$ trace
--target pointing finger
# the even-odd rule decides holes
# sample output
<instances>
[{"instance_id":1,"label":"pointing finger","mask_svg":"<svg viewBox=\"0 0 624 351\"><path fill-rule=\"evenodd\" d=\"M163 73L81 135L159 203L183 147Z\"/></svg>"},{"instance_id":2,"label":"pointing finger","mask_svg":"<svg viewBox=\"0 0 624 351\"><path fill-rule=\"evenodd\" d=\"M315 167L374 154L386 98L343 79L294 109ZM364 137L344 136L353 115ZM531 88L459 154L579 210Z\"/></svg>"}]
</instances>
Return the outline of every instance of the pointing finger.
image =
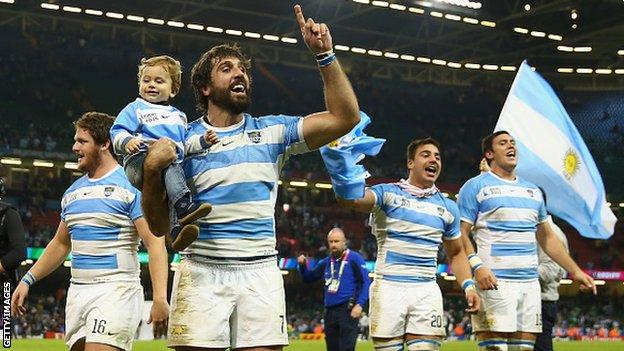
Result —
<instances>
[{"instance_id":1,"label":"pointing finger","mask_svg":"<svg viewBox=\"0 0 624 351\"><path fill-rule=\"evenodd\" d=\"M294 12L296 16L297 21L301 30L303 30L306 23L305 20L300 4L299 6L298 4L294 6Z\"/></svg>"}]
</instances>

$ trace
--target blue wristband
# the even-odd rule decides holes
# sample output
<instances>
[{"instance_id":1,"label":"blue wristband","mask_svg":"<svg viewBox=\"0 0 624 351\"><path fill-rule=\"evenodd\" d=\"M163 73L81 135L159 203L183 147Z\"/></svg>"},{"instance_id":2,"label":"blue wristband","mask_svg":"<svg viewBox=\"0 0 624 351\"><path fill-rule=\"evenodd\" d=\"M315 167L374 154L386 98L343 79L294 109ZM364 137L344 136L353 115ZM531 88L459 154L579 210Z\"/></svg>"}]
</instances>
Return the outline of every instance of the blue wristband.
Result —
<instances>
[{"instance_id":1,"label":"blue wristband","mask_svg":"<svg viewBox=\"0 0 624 351\"><path fill-rule=\"evenodd\" d=\"M22 282L28 286L29 286L33 285L36 281L36 279L33 274L29 271L22 277L21 282Z\"/></svg>"},{"instance_id":2,"label":"blue wristband","mask_svg":"<svg viewBox=\"0 0 624 351\"><path fill-rule=\"evenodd\" d=\"M464 280L461 285L462 289L465 290L471 287L474 287L475 285L475 284L474 280L469 278L469 279Z\"/></svg>"},{"instance_id":3,"label":"blue wristband","mask_svg":"<svg viewBox=\"0 0 624 351\"><path fill-rule=\"evenodd\" d=\"M478 255L474 253L469 255L468 256L468 260L471 267L473 273L478 269L482 267L483 266L483 262L482 261L478 256Z\"/></svg>"},{"instance_id":4,"label":"blue wristband","mask_svg":"<svg viewBox=\"0 0 624 351\"><path fill-rule=\"evenodd\" d=\"M320 60L317 60L319 67L322 68L326 67L333 63L337 59L335 54L333 53Z\"/></svg>"}]
</instances>

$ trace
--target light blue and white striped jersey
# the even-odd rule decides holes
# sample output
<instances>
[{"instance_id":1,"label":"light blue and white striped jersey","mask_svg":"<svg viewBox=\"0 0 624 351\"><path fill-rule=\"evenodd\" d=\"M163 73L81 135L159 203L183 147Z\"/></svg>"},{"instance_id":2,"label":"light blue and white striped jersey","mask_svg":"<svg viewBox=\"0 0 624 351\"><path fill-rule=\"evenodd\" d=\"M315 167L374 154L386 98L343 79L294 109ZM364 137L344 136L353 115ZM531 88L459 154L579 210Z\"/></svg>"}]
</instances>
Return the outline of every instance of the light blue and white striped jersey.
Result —
<instances>
[{"instance_id":1,"label":"light blue and white striped jersey","mask_svg":"<svg viewBox=\"0 0 624 351\"><path fill-rule=\"evenodd\" d=\"M177 162L182 162L185 154L195 153L203 150L200 141L201 135L197 135L190 139L187 139L187 117L183 112L172 106L168 105L162 105L151 103L141 98L137 98L136 100L128 104L119 114L115 120L110 132L115 153L119 155L125 155L124 145L131 138L136 137L147 143L152 142L162 137L166 137L172 140L177 146Z\"/></svg>"},{"instance_id":2,"label":"light blue and white striped jersey","mask_svg":"<svg viewBox=\"0 0 624 351\"><path fill-rule=\"evenodd\" d=\"M378 248L375 275L385 280L404 282L424 282L435 281L437 269L437 256L440 244L445 240L455 240L461 237L459 226L459 211L456 204L443 196L440 192L428 197L417 197L405 191L398 184L379 184L369 188L375 195L375 206L371 216L371 229L377 240Z\"/></svg>"},{"instance_id":3,"label":"light blue and white striped jersey","mask_svg":"<svg viewBox=\"0 0 624 351\"><path fill-rule=\"evenodd\" d=\"M536 234L537 225L547 220L547 215L541 191L533 184L518 177L513 181L502 179L491 172L487 172L472 178L465 183L460 190L458 202L462 220L473 225L477 247L477 253L485 265L489 267L498 279L513 280L532 280L538 278L538 264Z\"/></svg>"},{"instance_id":4,"label":"light blue and white striped jersey","mask_svg":"<svg viewBox=\"0 0 624 351\"><path fill-rule=\"evenodd\" d=\"M233 258L272 255L276 254L275 223L274 217L279 175L283 165L290 155L309 151L303 137L303 118L280 115L270 115L257 118L246 114L243 119L233 126L222 128L212 127L201 118L189 124L189 135L202 135L209 129L215 130L221 142L211 146L210 150L187 158L184 162L183 166L189 187L194 193L194 201L211 203L213 208L210 214L199 221L200 227L199 238L185 252L204 256Z\"/></svg>"},{"instance_id":5,"label":"light blue and white striped jersey","mask_svg":"<svg viewBox=\"0 0 624 351\"><path fill-rule=\"evenodd\" d=\"M71 281L77 283L94 283L108 281L138 281L140 270L137 253L139 240L134 221L142 217L140 192L131 185L121 167L117 166L102 178L92 179L85 175L74 182L63 195L61 203L61 221L67 225L71 237L72 251Z\"/></svg>"}]
</instances>

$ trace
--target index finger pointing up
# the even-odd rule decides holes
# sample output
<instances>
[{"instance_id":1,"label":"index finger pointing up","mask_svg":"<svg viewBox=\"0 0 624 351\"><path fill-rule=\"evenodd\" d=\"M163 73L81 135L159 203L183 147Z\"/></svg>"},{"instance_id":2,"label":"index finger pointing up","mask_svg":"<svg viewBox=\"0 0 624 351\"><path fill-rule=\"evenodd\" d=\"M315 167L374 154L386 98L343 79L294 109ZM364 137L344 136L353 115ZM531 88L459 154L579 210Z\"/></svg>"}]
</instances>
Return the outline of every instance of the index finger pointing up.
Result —
<instances>
[{"instance_id":1,"label":"index finger pointing up","mask_svg":"<svg viewBox=\"0 0 624 351\"><path fill-rule=\"evenodd\" d=\"M294 6L294 10L298 24L299 24L301 30L303 30L305 26L305 20L300 4L299 6L298 4Z\"/></svg>"}]
</instances>

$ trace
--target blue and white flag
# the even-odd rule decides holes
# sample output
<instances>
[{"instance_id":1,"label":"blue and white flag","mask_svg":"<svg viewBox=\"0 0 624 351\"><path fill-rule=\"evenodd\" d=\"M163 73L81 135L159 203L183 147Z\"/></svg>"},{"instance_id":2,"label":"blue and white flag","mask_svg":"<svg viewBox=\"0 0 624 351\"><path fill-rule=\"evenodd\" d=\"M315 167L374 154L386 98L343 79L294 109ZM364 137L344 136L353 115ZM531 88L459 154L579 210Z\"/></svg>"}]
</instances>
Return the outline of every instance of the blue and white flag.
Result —
<instances>
[{"instance_id":1,"label":"blue and white flag","mask_svg":"<svg viewBox=\"0 0 624 351\"><path fill-rule=\"evenodd\" d=\"M358 164L366 155L373 156L378 154L386 140L367 136L363 131L371 121L369 116L360 110L360 122L347 134L333 142L320 148L320 152L330 177L334 191L338 196L344 199L351 200L357 199L363 197L365 192L365 181L370 175L362 165Z\"/></svg>"},{"instance_id":2,"label":"blue and white flag","mask_svg":"<svg viewBox=\"0 0 624 351\"><path fill-rule=\"evenodd\" d=\"M524 61L516 76L494 131L507 130L514 138L520 154L516 171L519 176L543 188L546 194L548 211L571 224L584 237L599 239L605 239L613 235L616 218L606 202L605 191L601 176L585 143L556 94L547 82L538 74L532 71L530 66Z\"/></svg>"}]
</instances>

